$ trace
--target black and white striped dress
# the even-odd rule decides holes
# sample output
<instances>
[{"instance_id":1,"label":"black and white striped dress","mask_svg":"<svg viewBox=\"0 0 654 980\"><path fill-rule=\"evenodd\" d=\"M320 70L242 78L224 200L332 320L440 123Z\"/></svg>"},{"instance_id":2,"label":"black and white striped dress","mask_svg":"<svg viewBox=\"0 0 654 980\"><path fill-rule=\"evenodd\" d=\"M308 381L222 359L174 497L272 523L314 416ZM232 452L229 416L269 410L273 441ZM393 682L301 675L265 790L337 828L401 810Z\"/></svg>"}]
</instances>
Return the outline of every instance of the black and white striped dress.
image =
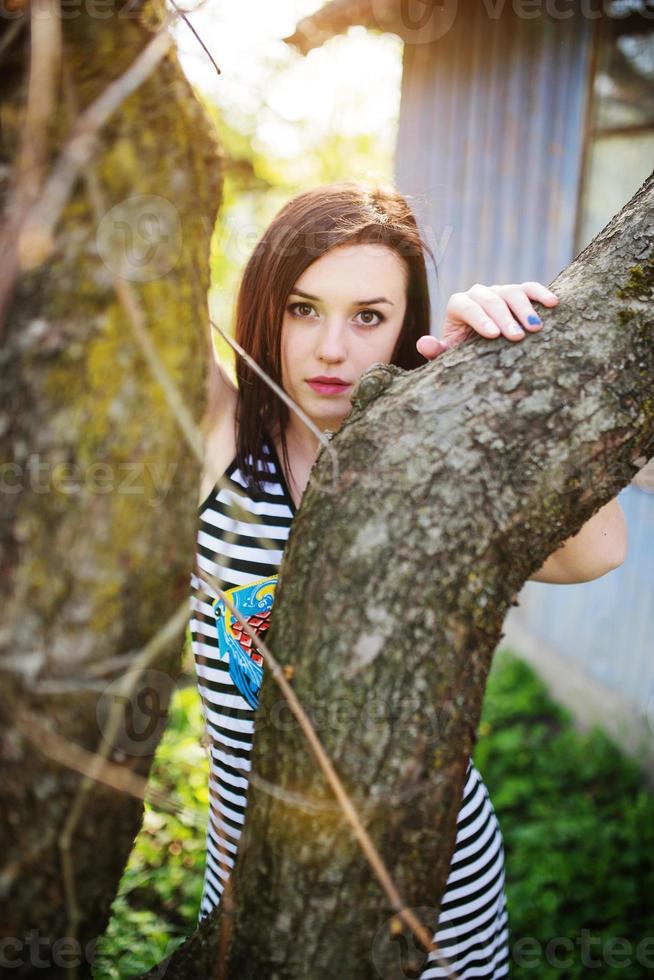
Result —
<instances>
[{"instance_id":1,"label":"black and white striped dress","mask_svg":"<svg viewBox=\"0 0 654 980\"><path fill-rule=\"evenodd\" d=\"M206 840L206 866L199 922L218 904L231 871L245 819L250 761L256 708L240 669L232 672L224 633L219 632L214 604L218 594L202 576L206 571L218 581L221 589L253 595L252 583L262 583L262 596L274 583L296 509L291 497L272 440L263 446L265 491L257 501L249 494L235 458L225 472L225 486L213 489L199 506L196 567L191 576L191 636L196 674L210 748L210 808ZM435 939L460 980L488 979L508 976L508 924L506 907L503 840L494 810L482 777L469 759L454 850ZM433 960L426 963L419 980L446 977L448 973ZM252 516L251 521L234 507L234 499ZM233 660L244 658L241 650Z\"/></svg>"}]
</instances>

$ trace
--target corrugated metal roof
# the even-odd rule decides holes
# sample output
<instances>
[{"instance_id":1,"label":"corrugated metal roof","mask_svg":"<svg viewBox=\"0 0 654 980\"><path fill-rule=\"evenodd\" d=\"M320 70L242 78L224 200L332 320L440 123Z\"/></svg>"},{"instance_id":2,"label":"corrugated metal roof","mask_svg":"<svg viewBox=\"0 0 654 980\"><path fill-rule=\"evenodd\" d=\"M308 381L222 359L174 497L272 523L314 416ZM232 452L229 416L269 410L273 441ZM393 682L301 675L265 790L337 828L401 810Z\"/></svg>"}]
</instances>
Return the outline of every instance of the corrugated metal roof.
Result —
<instances>
[{"instance_id":1,"label":"corrugated metal roof","mask_svg":"<svg viewBox=\"0 0 654 980\"><path fill-rule=\"evenodd\" d=\"M335 35L346 32L350 26L360 25L381 30L391 30L398 22L398 14L399 0L332 0L312 15L305 17L297 24L295 32L283 40L303 54L321 45Z\"/></svg>"}]
</instances>

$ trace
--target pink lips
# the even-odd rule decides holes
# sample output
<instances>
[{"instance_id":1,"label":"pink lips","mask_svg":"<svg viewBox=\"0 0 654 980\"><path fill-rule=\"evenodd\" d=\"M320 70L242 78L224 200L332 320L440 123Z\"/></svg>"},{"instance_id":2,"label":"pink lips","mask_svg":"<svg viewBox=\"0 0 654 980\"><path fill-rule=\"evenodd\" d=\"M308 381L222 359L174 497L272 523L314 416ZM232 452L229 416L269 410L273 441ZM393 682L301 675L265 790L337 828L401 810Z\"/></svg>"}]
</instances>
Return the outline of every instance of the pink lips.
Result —
<instances>
[{"instance_id":1,"label":"pink lips","mask_svg":"<svg viewBox=\"0 0 654 980\"><path fill-rule=\"evenodd\" d=\"M311 386L313 390L320 394L328 395L341 394L350 387L350 384L339 379L325 376L319 376L315 378L307 379L307 383Z\"/></svg>"}]
</instances>

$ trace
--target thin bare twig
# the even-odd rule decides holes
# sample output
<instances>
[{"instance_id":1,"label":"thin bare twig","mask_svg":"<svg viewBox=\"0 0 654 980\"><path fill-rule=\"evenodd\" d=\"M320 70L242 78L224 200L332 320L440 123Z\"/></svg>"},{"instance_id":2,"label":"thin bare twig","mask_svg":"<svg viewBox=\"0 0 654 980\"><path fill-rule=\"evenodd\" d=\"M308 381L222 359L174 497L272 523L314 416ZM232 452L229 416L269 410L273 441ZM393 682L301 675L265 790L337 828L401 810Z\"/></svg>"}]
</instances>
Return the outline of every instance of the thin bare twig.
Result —
<instances>
[{"instance_id":1,"label":"thin bare twig","mask_svg":"<svg viewBox=\"0 0 654 980\"><path fill-rule=\"evenodd\" d=\"M89 753L88 768L76 794L59 838L68 919L67 934L76 939L80 916L76 895L72 849L73 834L81 819L92 788L96 780L100 779L109 756L124 713L124 705L130 698L140 673L186 627L188 612L188 602L184 601L161 629L149 640L135 660L133 672L122 677L122 683L111 706L103 732L103 738L95 753ZM76 974L76 967L72 966L73 978Z\"/></svg>"},{"instance_id":2,"label":"thin bare twig","mask_svg":"<svg viewBox=\"0 0 654 980\"><path fill-rule=\"evenodd\" d=\"M5 51L9 49L18 35L26 26L28 22L28 17L24 14L7 27L0 38L0 59Z\"/></svg>"},{"instance_id":3,"label":"thin bare twig","mask_svg":"<svg viewBox=\"0 0 654 980\"><path fill-rule=\"evenodd\" d=\"M188 18L187 13L181 10L175 2L175 0L170 0L172 5L181 17L200 45L216 70L217 74L221 75L221 71L210 51L197 31Z\"/></svg>"},{"instance_id":4,"label":"thin bare twig","mask_svg":"<svg viewBox=\"0 0 654 980\"><path fill-rule=\"evenodd\" d=\"M59 837L68 919L68 935L76 937L80 914L76 894L74 868L71 852L72 836L81 816L82 808L81 800L85 801L92 786L99 783L148 803L155 809L174 815L188 825L204 829L206 821L186 806L176 793L154 789L144 777L111 761L100 752L91 752L63 737L41 718L25 708L17 707L13 716L16 728L45 756L83 775L84 779L67 817L64 828ZM55 837L55 828L51 828L51 834L45 836L38 847L3 869L0 879L3 889L7 888L22 870ZM73 964L70 970L74 978L78 968Z\"/></svg>"},{"instance_id":5,"label":"thin bare twig","mask_svg":"<svg viewBox=\"0 0 654 980\"><path fill-rule=\"evenodd\" d=\"M247 621L214 579L210 577L211 583L234 616L251 639L257 652L261 654L275 681L286 698L335 796L392 908L420 942L427 952L433 952L442 968L446 969L448 976L456 980L457 976L439 949L438 944L434 941L402 898L381 856L362 822L309 718L286 677L284 670L265 643Z\"/></svg>"},{"instance_id":6,"label":"thin bare twig","mask_svg":"<svg viewBox=\"0 0 654 980\"><path fill-rule=\"evenodd\" d=\"M52 250L54 228L67 201L80 171L87 165L97 147L100 129L126 98L144 82L171 47L173 40L168 28L178 17L178 13L168 14L164 23L125 72L105 89L98 98L87 107L78 118L69 137L39 192L38 200L28 204L12 195L7 208L7 216L0 237L0 334L3 330L5 316L19 273L26 269L34 269L46 259Z\"/></svg>"},{"instance_id":7,"label":"thin bare twig","mask_svg":"<svg viewBox=\"0 0 654 980\"><path fill-rule=\"evenodd\" d=\"M146 324L146 317L135 291L129 282L111 269L112 286L125 312L127 321L148 368L160 387L170 410L190 448L201 465L204 460L204 446L201 434L179 390L162 360ZM98 223L107 209L96 174L91 167L87 167L84 175L96 221Z\"/></svg>"},{"instance_id":8,"label":"thin bare twig","mask_svg":"<svg viewBox=\"0 0 654 980\"><path fill-rule=\"evenodd\" d=\"M54 227L69 196L77 176L90 160L97 147L100 130L116 110L149 76L168 52L174 41L168 27L177 19L177 14L169 14L163 24L126 71L106 88L78 117L72 132L50 174L37 203L30 211L22 225L19 246L22 267L31 269L42 263L51 251Z\"/></svg>"},{"instance_id":9,"label":"thin bare twig","mask_svg":"<svg viewBox=\"0 0 654 980\"><path fill-rule=\"evenodd\" d=\"M332 433L328 430L321 431L299 405L270 377L242 347L235 339L231 337L210 318L211 327L216 330L248 365L309 429L316 437L329 454L332 462L332 469L331 486L328 488L316 482L314 478L310 477L311 482L320 489L332 493L338 493L341 489L338 476L338 456L330 442Z\"/></svg>"},{"instance_id":10,"label":"thin bare twig","mask_svg":"<svg viewBox=\"0 0 654 980\"><path fill-rule=\"evenodd\" d=\"M30 7L30 57L27 102L21 144L16 169L16 177L13 203L19 214L32 205L38 196L42 181L47 152L47 140L48 126L52 118L57 88L57 78L61 62L61 20L58 0L42 0Z\"/></svg>"},{"instance_id":11,"label":"thin bare twig","mask_svg":"<svg viewBox=\"0 0 654 980\"><path fill-rule=\"evenodd\" d=\"M16 164L13 186L9 193L3 227L0 237L0 335L4 313L20 270L20 252L17 244L23 220L37 200L40 193L47 149L47 127L52 116L53 100L61 57L61 20L58 0L43 0L42 4L32 4L29 17L30 33L30 55L27 100L21 143ZM17 33L20 23L10 28L10 32Z\"/></svg>"},{"instance_id":12,"label":"thin bare twig","mask_svg":"<svg viewBox=\"0 0 654 980\"><path fill-rule=\"evenodd\" d=\"M180 796L173 792L156 789L150 785L148 780L124 766L105 758L98 764L98 755L63 737L40 717L25 709L18 709L14 715L17 728L48 758L86 777L92 784L98 783L147 803L154 808L173 815L194 826L203 829L206 821L199 816L199 809L195 811L186 806Z\"/></svg>"}]
</instances>

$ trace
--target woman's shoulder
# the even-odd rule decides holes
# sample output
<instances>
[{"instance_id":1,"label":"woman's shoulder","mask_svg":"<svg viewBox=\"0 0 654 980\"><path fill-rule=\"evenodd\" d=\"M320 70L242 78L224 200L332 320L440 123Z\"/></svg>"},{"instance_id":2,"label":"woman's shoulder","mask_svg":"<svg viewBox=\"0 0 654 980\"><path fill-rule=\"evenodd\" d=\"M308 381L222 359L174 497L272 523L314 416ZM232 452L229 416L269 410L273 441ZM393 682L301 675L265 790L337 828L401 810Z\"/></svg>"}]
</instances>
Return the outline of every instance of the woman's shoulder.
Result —
<instances>
[{"instance_id":1,"label":"woman's shoulder","mask_svg":"<svg viewBox=\"0 0 654 980\"><path fill-rule=\"evenodd\" d=\"M231 391L224 393L220 411L215 416L206 432L205 439L205 460L200 485L198 505L202 503L227 469L236 455L236 439L235 426L237 397L238 393L236 389L231 389Z\"/></svg>"}]
</instances>

